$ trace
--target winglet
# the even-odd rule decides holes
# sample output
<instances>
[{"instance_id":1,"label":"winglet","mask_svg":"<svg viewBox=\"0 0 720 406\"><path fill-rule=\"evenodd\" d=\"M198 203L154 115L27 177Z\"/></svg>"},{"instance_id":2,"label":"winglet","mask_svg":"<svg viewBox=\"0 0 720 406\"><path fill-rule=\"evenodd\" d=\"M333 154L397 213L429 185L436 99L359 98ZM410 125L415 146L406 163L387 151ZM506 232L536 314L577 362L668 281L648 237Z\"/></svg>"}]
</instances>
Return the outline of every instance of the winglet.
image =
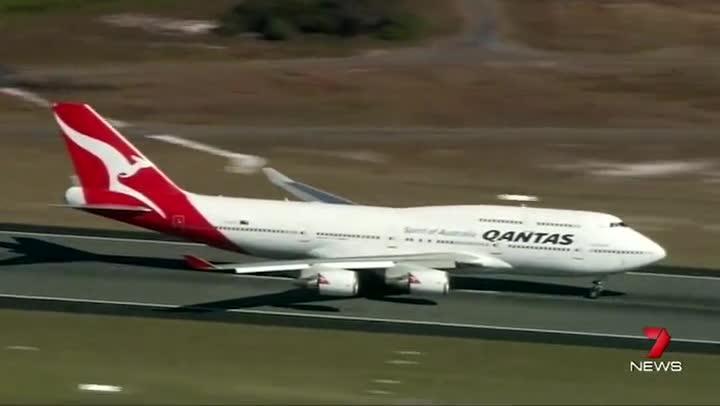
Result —
<instances>
[{"instance_id":1,"label":"winglet","mask_svg":"<svg viewBox=\"0 0 720 406\"><path fill-rule=\"evenodd\" d=\"M283 183L294 182L292 179L281 173L273 168L270 167L261 168L263 172L270 181L272 183L279 186Z\"/></svg>"},{"instance_id":2,"label":"winglet","mask_svg":"<svg viewBox=\"0 0 720 406\"><path fill-rule=\"evenodd\" d=\"M184 257L187 265L192 269L206 271L215 269L214 265L206 260L192 255L185 255Z\"/></svg>"},{"instance_id":3,"label":"winglet","mask_svg":"<svg viewBox=\"0 0 720 406\"><path fill-rule=\"evenodd\" d=\"M303 201L312 202L319 202L333 204L345 204L354 205L355 203L348 199L330 193L300 182L296 181L276 170L266 166L262 171L271 183Z\"/></svg>"}]
</instances>

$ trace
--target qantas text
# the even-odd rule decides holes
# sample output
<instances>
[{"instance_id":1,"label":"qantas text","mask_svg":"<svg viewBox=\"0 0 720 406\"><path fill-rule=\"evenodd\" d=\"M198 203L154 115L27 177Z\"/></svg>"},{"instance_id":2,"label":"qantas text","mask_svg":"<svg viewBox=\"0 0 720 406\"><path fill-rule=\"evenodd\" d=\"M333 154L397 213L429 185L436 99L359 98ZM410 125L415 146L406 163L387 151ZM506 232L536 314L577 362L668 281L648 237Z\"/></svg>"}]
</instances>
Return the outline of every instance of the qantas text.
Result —
<instances>
[{"instance_id":1,"label":"qantas text","mask_svg":"<svg viewBox=\"0 0 720 406\"><path fill-rule=\"evenodd\" d=\"M574 243L575 234L566 234L524 231L505 231L492 229L480 234L483 239L490 242L500 242L504 241L540 244L561 245L570 245ZM408 234L421 234L448 237L478 238L478 233L471 230L454 230L438 228L427 228L405 227L404 232Z\"/></svg>"},{"instance_id":2,"label":"qantas text","mask_svg":"<svg viewBox=\"0 0 720 406\"><path fill-rule=\"evenodd\" d=\"M574 234L568 234L550 233L523 231L522 232L510 231L503 232L499 230L490 230L483 233L482 236L486 241L495 242L505 241L543 244L566 245L571 245L574 241Z\"/></svg>"}]
</instances>

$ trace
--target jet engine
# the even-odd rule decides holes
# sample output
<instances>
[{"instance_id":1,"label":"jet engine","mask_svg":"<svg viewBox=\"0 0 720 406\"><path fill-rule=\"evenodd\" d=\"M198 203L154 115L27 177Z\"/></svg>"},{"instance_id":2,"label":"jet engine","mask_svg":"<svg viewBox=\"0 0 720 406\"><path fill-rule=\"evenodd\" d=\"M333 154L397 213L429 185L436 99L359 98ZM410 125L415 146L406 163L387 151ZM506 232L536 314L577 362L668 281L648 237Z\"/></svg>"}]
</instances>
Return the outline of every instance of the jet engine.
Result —
<instances>
[{"instance_id":1,"label":"jet engine","mask_svg":"<svg viewBox=\"0 0 720 406\"><path fill-rule=\"evenodd\" d=\"M445 295L449 293L449 278L447 272L411 264L399 264L391 268L388 268L385 272L385 282L387 285L400 288L409 293L416 294L440 294Z\"/></svg>"},{"instance_id":2,"label":"jet engine","mask_svg":"<svg viewBox=\"0 0 720 406\"><path fill-rule=\"evenodd\" d=\"M302 270L296 284L304 288L317 291L320 295L335 296L344 296L342 297L355 296L358 292L358 277L356 272L343 269L334 268L321 265L315 265L307 269Z\"/></svg>"}]
</instances>

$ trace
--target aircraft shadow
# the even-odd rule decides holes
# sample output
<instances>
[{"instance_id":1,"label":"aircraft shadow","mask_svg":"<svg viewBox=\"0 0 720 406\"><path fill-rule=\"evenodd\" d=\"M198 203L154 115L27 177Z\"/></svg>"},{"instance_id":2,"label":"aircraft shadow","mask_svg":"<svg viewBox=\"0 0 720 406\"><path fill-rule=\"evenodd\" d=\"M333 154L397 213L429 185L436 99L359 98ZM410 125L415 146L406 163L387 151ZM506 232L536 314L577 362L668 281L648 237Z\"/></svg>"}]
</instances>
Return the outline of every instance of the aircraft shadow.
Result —
<instances>
[{"instance_id":1,"label":"aircraft shadow","mask_svg":"<svg viewBox=\"0 0 720 406\"><path fill-rule=\"evenodd\" d=\"M122 255L100 254L90 252L35 238L23 237L12 237L13 242L0 242L0 247L17 255L13 257L0 260L0 266L25 265L51 263L80 262L96 262L147 267L171 270L197 272L188 269L185 261L179 258L175 259ZM301 289L294 289L283 292L192 305L178 308L178 311L212 311L267 306L309 311L336 312L340 310L330 306L310 304L312 303L333 300L344 300L353 298L344 298L320 296L313 292ZM361 292L360 296L370 300L402 304L425 305L437 305L434 301L421 298L394 296L397 292L384 289L373 279L372 283L373 289L369 289L370 293Z\"/></svg>"},{"instance_id":2,"label":"aircraft shadow","mask_svg":"<svg viewBox=\"0 0 720 406\"><path fill-rule=\"evenodd\" d=\"M325 312L341 312L337 307L316 303L331 301L347 301L361 298L376 301L413 305L438 305L435 301L423 298L389 296L385 296L381 293L374 293L370 295L362 293L353 297L335 297L323 296L308 290L298 288L281 292L238 298L199 303L163 310L167 312L180 313L185 313L189 312L198 313L224 311L239 309L259 307L272 307L306 311Z\"/></svg>"},{"instance_id":3,"label":"aircraft shadow","mask_svg":"<svg viewBox=\"0 0 720 406\"><path fill-rule=\"evenodd\" d=\"M99 262L179 270L187 270L185 263L182 259L155 258L149 257L120 255L98 254L34 238L20 237L13 237L14 242L0 242L0 247L19 255L6 259L0 260L0 266L25 265L48 263L79 262Z\"/></svg>"},{"instance_id":4,"label":"aircraft shadow","mask_svg":"<svg viewBox=\"0 0 720 406\"><path fill-rule=\"evenodd\" d=\"M298 310L318 311L325 312L340 312L338 308L330 306L312 304L314 303L332 300L336 300L337 298L315 295L310 292L300 289L291 289L283 292L273 293L269 293L261 295L199 303L163 310L172 313L203 313L241 309L265 306L276 307Z\"/></svg>"},{"instance_id":5,"label":"aircraft shadow","mask_svg":"<svg viewBox=\"0 0 720 406\"><path fill-rule=\"evenodd\" d=\"M340 310L336 307L314 303L339 299L325 296L320 296L311 292L298 288L276 293L272 293L239 298L199 303L163 310L164 312L179 313L199 313L223 311L238 309L261 307L265 306L309 311L330 312L339 312Z\"/></svg>"},{"instance_id":6,"label":"aircraft shadow","mask_svg":"<svg viewBox=\"0 0 720 406\"><path fill-rule=\"evenodd\" d=\"M538 294L560 296L587 296L590 285L584 287L552 283L528 281L463 276L463 277L456 276L451 278L451 288L456 289L482 291L491 291L515 293L523 293ZM601 296L620 296L626 294L622 292L610 290L604 290Z\"/></svg>"},{"instance_id":7,"label":"aircraft shadow","mask_svg":"<svg viewBox=\"0 0 720 406\"><path fill-rule=\"evenodd\" d=\"M191 271L181 258L157 258L138 256L98 254L35 238L23 237L12 237L13 242L0 242L0 248L4 248L18 256L0 260L0 266L72 262L97 262L167 269L178 271ZM324 305L316 305L311 303L333 300L344 300L353 298L324 297L303 289L293 289L284 292L233 299L187 306L179 309L187 311L212 311L266 306L290 308L298 310L336 312L337 308ZM464 276L453 276L450 285L455 289L568 296L587 296L588 287L583 287L551 283ZM373 301L426 306L438 305L434 300L406 295L395 289L389 288L379 279L371 273L364 273L360 285L365 287L358 296ZM619 296L625 293L606 289L602 296Z\"/></svg>"}]
</instances>

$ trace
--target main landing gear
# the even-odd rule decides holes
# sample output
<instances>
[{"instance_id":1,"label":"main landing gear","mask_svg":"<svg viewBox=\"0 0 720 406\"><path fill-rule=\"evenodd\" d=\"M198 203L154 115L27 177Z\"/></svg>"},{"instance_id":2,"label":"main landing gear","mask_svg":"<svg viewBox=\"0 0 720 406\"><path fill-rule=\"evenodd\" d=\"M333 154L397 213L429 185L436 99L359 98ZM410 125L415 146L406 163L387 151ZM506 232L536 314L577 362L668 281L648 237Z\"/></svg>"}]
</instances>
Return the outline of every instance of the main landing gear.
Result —
<instances>
[{"instance_id":1,"label":"main landing gear","mask_svg":"<svg viewBox=\"0 0 720 406\"><path fill-rule=\"evenodd\" d=\"M593 280L593 285L590 289L588 293L588 297L591 299L595 299L599 297L602 293L604 290L604 284L605 280L603 279Z\"/></svg>"}]
</instances>

